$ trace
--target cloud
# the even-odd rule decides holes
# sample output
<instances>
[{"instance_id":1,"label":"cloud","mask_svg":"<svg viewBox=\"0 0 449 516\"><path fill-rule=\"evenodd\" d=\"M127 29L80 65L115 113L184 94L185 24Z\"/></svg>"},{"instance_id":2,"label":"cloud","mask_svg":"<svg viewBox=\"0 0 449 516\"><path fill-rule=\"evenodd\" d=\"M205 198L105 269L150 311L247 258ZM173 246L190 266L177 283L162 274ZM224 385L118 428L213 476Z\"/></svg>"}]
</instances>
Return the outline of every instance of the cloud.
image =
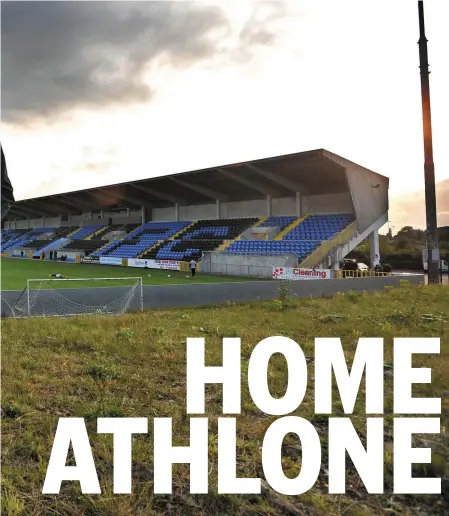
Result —
<instances>
[{"instance_id":1,"label":"cloud","mask_svg":"<svg viewBox=\"0 0 449 516\"><path fill-rule=\"evenodd\" d=\"M118 103L147 102L155 92L144 80L144 74L156 62L167 63L175 67L189 66L223 51L219 44L221 39L231 37L230 21L218 5L201 2L3 2L1 26L2 117L5 122L22 124L33 119L57 117L75 107L99 107ZM271 44L276 34L269 28L283 12L283 2L256 2L253 15L249 19L240 35L238 47L247 54L252 47Z\"/></svg>"},{"instance_id":2,"label":"cloud","mask_svg":"<svg viewBox=\"0 0 449 516\"><path fill-rule=\"evenodd\" d=\"M265 45L275 43L276 35L273 29L273 25L285 18L288 14L287 4L274 0L269 0L262 2L255 3L251 15L243 27L240 33L240 39L242 43L249 45Z\"/></svg>"},{"instance_id":3,"label":"cloud","mask_svg":"<svg viewBox=\"0 0 449 516\"><path fill-rule=\"evenodd\" d=\"M242 27L239 34L239 46L232 51L232 58L235 62L243 64L250 60L253 52L255 48L272 45L275 43L278 36L282 31L281 22L294 15L294 11L290 9L288 3L277 0L266 0L258 2L253 2L251 14Z\"/></svg>"},{"instance_id":4,"label":"cloud","mask_svg":"<svg viewBox=\"0 0 449 516\"><path fill-rule=\"evenodd\" d=\"M424 189L412 194L394 199L390 202L390 210L389 217L391 224L397 230L406 225L410 225L417 228L425 228L426 224L425 203L425 196ZM437 182L436 187L438 222L438 226L449 226L449 179Z\"/></svg>"}]
</instances>

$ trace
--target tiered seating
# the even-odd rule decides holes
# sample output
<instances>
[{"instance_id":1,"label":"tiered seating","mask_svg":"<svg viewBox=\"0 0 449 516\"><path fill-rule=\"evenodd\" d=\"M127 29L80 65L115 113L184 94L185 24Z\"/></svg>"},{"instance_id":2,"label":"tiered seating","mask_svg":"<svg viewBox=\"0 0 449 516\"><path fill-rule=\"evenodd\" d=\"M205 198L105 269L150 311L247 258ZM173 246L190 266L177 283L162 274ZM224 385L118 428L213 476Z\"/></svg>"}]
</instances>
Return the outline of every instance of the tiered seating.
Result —
<instances>
[{"instance_id":1,"label":"tiered seating","mask_svg":"<svg viewBox=\"0 0 449 516\"><path fill-rule=\"evenodd\" d=\"M55 240L36 240L32 242L30 242L27 244L27 248L34 249L34 250L41 249L47 246Z\"/></svg>"},{"instance_id":2,"label":"tiered seating","mask_svg":"<svg viewBox=\"0 0 449 516\"><path fill-rule=\"evenodd\" d=\"M188 261L192 259L199 260L204 252L213 250L220 246L226 240L231 240L235 238L257 222L258 218L250 218L246 219L224 219L202 220L198 221L184 233L170 242L161 244L151 251L144 254L142 258L155 259L166 259L184 261Z\"/></svg>"},{"instance_id":3,"label":"tiered seating","mask_svg":"<svg viewBox=\"0 0 449 516\"><path fill-rule=\"evenodd\" d=\"M117 231L123 228L123 226L119 224L115 224L117 225L108 226L104 226L100 231L96 230L98 231L94 238L97 240L99 240L106 234L113 231Z\"/></svg>"},{"instance_id":4,"label":"tiered seating","mask_svg":"<svg viewBox=\"0 0 449 516\"><path fill-rule=\"evenodd\" d=\"M76 239L66 244L62 249L67 250L79 251L83 251L87 255L92 253L103 245L104 245L104 241L95 239L90 240L82 239Z\"/></svg>"},{"instance_id":5,"label":"tiered seating","mask_svg":"<svg viewBox=\"0 0 449 516\"><path fill-rule=\"evenodd\" d=\"M353 216L349 214L331 214L329 215L312 215L306 218L302 223L295 227L284 236L282 240L327 240L331 238L346 227L352 222Z\"/></svg>"},{"instance_id":6,"label":"tiered seating","mask_svg":"<svg viewBox=\"0 0 449 516\"><path fill-rule=\"evenodd\" d=\"M14 230L12 229L2 229L1 232L1 236L2 242L5 242L9 240L13 237L19 234Z\"/></svg>"},{"instance_id":7,"label":"tiered seating","mask_svg":"<svg viewBox=\"0 0 449 516\"><path fill-rule=\"evenodd\" d=\"M35 228L31 230L13 230L7 243L2 242L1 249L2 252L8 250L17 249L26 247L30 247L37 239L41 234L46 233L52 233L54 230L54 228Z\"/></svg>"},{"instance_id":8,"label":"tiered seating","mask_svg":"<svg viewBox=\"0 0 449 516\"><path fill-rule=\"evenodd\" d=\"M0 251L3 253L4 251L8 250L11 244L21 236L17 231L10 229L6 230L2 230L1 235Z\"/></svg>"},{"instance_id":9,"label":"tiered seating","mask_svg":"<svg viewBox=\"0 0 449 516\"><path fill-rule=\"evenodd\" d=\"M1 252L7 250L10 246L12 244L18 239L22 238L24 234L28 232L28 230L18 230L8 229L6 230L2 230L1 235Z\"/></svg>"},{"instance_id":10,"label":"tiered seating","mask_svg":"<svg viewBox=\"0 0 449 516\"><path fill-rule=\"evenodd\" d=\"M106 244L103 241L102 247L94 251L92 254L93 257L98 257L103 256L107 254L107 251L112 250L116 248L120 245L121 241L122 240L113 240Z\"/></svg>"},{"instance_id":11,"label":"tiered seating","mask_svg":"<svg viewBox=\"0 0 449 516\"><path fill-rule=\"evenodd\" d=\"M149 258L155 254L155 258L159 259L176 260L180 261L193 259L198 260L201 258L203 252L214 250L223 243L223 239L212 239L203 239L199 240L187 239L184 240L180 239L176 239L163 245L156 253L151 252L143 256Z\"/></svg>"},{"instance_id":12,"label":"tiered seating","mask_svg":"<svg viewBox=\"0 0 449 516\"><path fill-rule=\"evenodd\" d=\"M171 222L148 222L134 230L122 240L110 243L107 246L93 254L93 256L104 256L126 258L136 258L146 250L154 246L159 242L168 240L189 225L189 221Z\"/></svg>"},{"instance_id":13,"label":"tiered seating","mask_svg":"<svg viewBox=\"0 0 449 516\"><path fill-rule=\"evenodd\" d=\"M280 241L271 240L265 241L253 240L247 241L235 241L223 252L227 254L242 254L251 256L264 255L280 256L291 255L296 255L299 261L301 260L316 249L321 243L321 241L289 241L279 240Z\"/></svg>"},{"instance_id":14,"label":"tiered seating","mask_svg":"<svg viewBox=\"0 0 449 516\"><path fill-rule=\"evenodd\" d=\"M75 228L71 227L65 228L55 228L52 232L52 240L36 240L28 244L27 247L34 250L33 256L36 257L40 256L41 252L45 251L46 253L50 251L59 249L66 240L65 237L68 234L74 231Z\"/></svg>"},{"instance_id":15,"label":"tiered seating","mask_svg":"<svg viewBox=\"0 0 449 516\"><path fill-rule=\"evenodd\" d=\"M86 238L102 228L102 225L95 225L91 226L88 226L81 228L76 232L72 235L71 234L70 239L75 240L81 240Z\"/></svg>"},{"instance_id":16,"label":"tiered seating","mask_svg":"<svg viewBox=\"0 0 449 516\"><path fill-rule=\"evenodd\" d=\"M350 224L353 220L353 216L349 214L332 214L328 215L312 215L308 217L302 222L293 228L280 240L258 241L260 240L239 241L235 241L223 252L230 254L259 255L271 255L275 256L295 254L300 262L316 249L322 242L331 238ZM285 225L282 229L287 227L295 221L296 217L270 217L267 222L273 221L273 225L281 227L280 223Z\"/></svg>"},{"instance_id":17,"label":"tiered seating","mask_svg":"<svg viewBox=\"0 0 449 516\"><path fill-rule=\"evenodd\" d=\"M126 232L131 232L141 227L141 224L138 224L134 223L132 224L125 224L121 225L119 229L122 229L128 231Z\"/></svg>"},{"instance_id":18,"label":"tiered seating","mask_svg":"<svg viewBox=\"0 0 449 516\"><path fill-rule=\"evenodd\" d=\"M261 224L261 226L266 227L279 227L281 231L282 230L284 229L292 223L298 217L292 216L282 216L274 217L276 216L271 216L265 221Z\"/></svg>"},{"instance_id":19,"label":"tiered seating","mask_svg":"<svg viewBox=\"0 0 449 516\"><path fill-rule=\"evenodd\" d=\"M67 235L72 232L77 228L71 227L62 227L58 228L54 228L54 231L55 239L63 238L67 236Z\"/></svg>"}]
</instances>

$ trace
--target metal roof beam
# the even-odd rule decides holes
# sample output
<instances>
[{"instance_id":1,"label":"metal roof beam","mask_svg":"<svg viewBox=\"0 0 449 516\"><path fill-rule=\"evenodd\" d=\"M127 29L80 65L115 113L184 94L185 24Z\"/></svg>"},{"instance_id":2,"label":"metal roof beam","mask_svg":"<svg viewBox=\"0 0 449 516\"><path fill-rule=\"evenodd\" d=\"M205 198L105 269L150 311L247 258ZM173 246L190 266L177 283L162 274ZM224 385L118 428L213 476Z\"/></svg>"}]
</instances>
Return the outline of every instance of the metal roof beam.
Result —
<instances>
[{"instance_id":1,"label":"metal roof beam","mask_svg":"<svg viewBox=\"0 0 449 516\"><path fill-rule=\"evenodd\" d=\"M260 192L265 195L269 195L273 197L280 197L280 193L276 190L272 188L267 187L247 178L243 177L233 172L219 168L216 169L225 176L232 180L240 183L247 186L252 189Z\"/></svg>"},{"instance_id":2,"label":"metal roof beam","mask_svg":"<svg viewBox=\"0 0 449 516\"><path fill-rule=\"evenodd\" d=\"M13 204L10 210L7 215L16 216L25 216L26 220L32 217L42 217L43 213L38 209L34 210L20 206L15 203L16 204Z\"/></svg>"},{"instance_id":3,"label":"metal roof beam","mask_svg":"<svg viewBox=\"0 0 449 516\"><path fill-rule=\"evenodd\" d=\"M167 177L172 181L186 188L190 189L214 200L218 200L224 202L228 201L229 197L223 193L210 189L206 187L193 184L178 178L172 177Z\"/></svg>"},{"instance_id":4,"label":"metal roof beam","mask_svg":"<svg viewBox=\"0 0 449 516\"><path fill-rule=\"evenodd\" d=\"M51 201L51 205L54 209L54 210L58 211L58 214L74 214L74 207L58 199L52 199ZM78 206L76 209L81 213L82 210Z\"/></svg>"},{"instance_id":5,"label":"metal roof beam","mask_svg":"<svg viewBox=\"0 0 449 516\"><path fill-rule=\"evenodd\" d=\"M126 195L125 196L123 200L125 201L129 201L134 207L141 207L144 205L148 204L147 202L140 199L138 199L132 196Z\"/></svg>"},{"instance_id":6,"label":"metal roof beam","mask_svg":"<svg viewBox=\"0 0 449 516\"><path fill-rule=\"evenodd\" d=\"M310 193L310 188L300 182L291 180L281 177L274 173L260 168L260 166L256 166L251 164L246 164L245 166L266 178L283 187L294 192L300 192L306 195Z\"/></svg>"},{"instance_id":7,"label":"metal roof beam","mask_svg":"<svg viewBox=\"0 0 449 516\"><path fill-rule=\"evenodd\" d=\"M94 207L88 203L86 203L82 201L77 201L70 199L69 199L64 195L59 195L64 199L60 200L59 198L57 199L56 200L72 208L78 209L80 213L84 210L88 210L91 211L95 208Z\"/></svg>"},{"instance_id":8,"label":"metal roof beam","mask_svg":"<svg viewBox=\"0 0 449 516\"><path fill-rule=\"evenodd\" d=\"M164 200L173 204L183 204L181 205L187 204L186 200L173 195L161 192L150 187L144 186L146 187L136 184L130 184L129 186L145 193Z\"/></svg>"},{"instance_id":9,"label":"metal roof beam","mask_svg":"<svg viewBox=\"0 0 449 516\"><path fill-rule=\"evenodd\" d=\"M17 203L13 203L9 212L7 213L9 213L20 210L23 213L30 215L36 215L36 213L40 213L40 209L34 209L23 206Z\"/></svg>"},{"instance_id":10,"label":"metal roof beam","mask_svg":"<svg viewBox=\"0 0 449 516\"><path fill-rule=\"evenodd\" d=\"M60 215L60 212L58 212L50 208L50 209L45 205L33 199L28 199L27 202L33 203L40 207L40 211L42 211L44 215L47 214L58 216Z\"/></svg>"}]
</instances>

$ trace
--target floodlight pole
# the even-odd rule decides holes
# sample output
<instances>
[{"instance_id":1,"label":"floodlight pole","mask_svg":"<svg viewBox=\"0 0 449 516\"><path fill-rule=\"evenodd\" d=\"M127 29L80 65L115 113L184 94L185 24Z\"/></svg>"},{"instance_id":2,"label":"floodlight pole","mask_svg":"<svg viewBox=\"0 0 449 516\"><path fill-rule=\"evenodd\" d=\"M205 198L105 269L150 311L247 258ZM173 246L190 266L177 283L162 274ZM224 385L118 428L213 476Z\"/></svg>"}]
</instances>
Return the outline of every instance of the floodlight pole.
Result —
<instances>
[{"instance_id":1,"label":"floodlight pole","mask_svg":"<svg viewBox=\"0 0 449 516\"><path fill-rule=\"evenodd\" d=\"M427 247L428 279L429 283L440 283L439 268L438 235L437 224L436 195L432 135L430 97L429 72L427 41L425 34L424 11L423 0L419 0L418 3L420 34L419 45L421 88L423 123L424 152L425 160L424 164L425 186L426 220L427 236Z\"/></svg>"}]
</instances>

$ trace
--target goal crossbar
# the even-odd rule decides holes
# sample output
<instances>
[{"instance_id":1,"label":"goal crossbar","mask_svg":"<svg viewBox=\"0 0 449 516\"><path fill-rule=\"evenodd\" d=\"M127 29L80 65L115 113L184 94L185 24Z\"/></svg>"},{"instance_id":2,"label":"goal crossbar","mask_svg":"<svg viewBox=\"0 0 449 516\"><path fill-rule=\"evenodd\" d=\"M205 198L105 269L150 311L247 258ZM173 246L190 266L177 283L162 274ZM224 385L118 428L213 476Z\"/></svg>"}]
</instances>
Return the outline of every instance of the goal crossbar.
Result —
<instances>
[{"instance_id":1,"label":"goal crossbar","mask_svg":"<svg viewBox=\"0 0 449 516\"><path fill-rule=\"evenodd\" d=\"M137 281L138 280L142 281L142 277L118 277L114 278L56 278L34 279L27 279L27 285L31 282L57 281L112 281L129 280L133 280Z\"/></svg>"},{"instance_id":2,"label":"goal crossbar","mask_svg":"<svg viewBox=\"0 0 449 516\"><path fill-rule=\"evenodd\" d=\"M32 285L40 283L41 284L46 283L47 285L56 282L93 282L120 281L133 282L134 284L133 290L137 293L138 297L140 298L138 302L140 311L143 311L143 277L133 277L91 278L56 278L52 277L43 279L28 279L26 289L26 312L29 317L31 314L31 309L32 305L31 300L31 292L34 292ZM131 292L119 297L120 299L107 303L108 306L112 305L123 300L123 306L129 306L131 298L132 290ZM79 302L71 301L67 297L67 301L73 305L77 304L79 308ZM39 289L36 292L43 292L48 289ZM57 294L59 289L53 290L54 294ZM86 304L86 309L89 308L91 309L95 307L88 307ZM114 310L118 310L117 305ZM138 293L140 290L140 296Z\"/></svg>"}]
</instances>

